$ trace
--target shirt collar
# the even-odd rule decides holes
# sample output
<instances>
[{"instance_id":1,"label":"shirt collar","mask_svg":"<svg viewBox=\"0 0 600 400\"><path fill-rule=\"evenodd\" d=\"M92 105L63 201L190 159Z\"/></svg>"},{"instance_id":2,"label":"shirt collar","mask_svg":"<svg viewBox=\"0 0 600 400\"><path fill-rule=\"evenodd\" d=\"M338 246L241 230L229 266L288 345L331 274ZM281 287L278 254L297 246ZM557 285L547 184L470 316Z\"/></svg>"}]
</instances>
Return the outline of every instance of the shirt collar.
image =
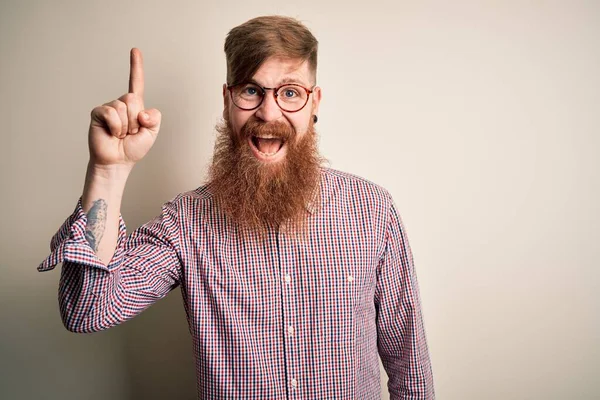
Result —
<instances>
[{"instance_id":1,"label":"shirt collar","mask_svg":"<svg viewBox=\"0 0 600 400\"><path fill-rule=\"evenodd\" d=\"M326 205L328 201L331 194L332 189L329 183L326 178L326 169L323 167L321 167L320 174L319 183L316 187L310 199L305 208L310 215L315 215L322 207Z\"/></svg>"}]
</instances>

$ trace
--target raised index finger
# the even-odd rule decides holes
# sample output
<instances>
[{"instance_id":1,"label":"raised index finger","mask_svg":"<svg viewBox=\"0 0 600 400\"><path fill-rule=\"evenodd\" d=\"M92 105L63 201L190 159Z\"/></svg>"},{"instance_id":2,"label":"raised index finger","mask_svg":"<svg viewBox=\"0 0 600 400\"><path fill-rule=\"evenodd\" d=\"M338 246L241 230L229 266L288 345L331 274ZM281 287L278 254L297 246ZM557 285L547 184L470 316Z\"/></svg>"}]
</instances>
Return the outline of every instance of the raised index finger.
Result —
<instances>
[{"instance_id":1,"label":"raised index finger","mask_svg":"<svg viewBox=\"0 0 600 400\"><path fill-rule=\"evenodd\" d=\"M143 98L144 92L144 80L143 61L142 54L140 50L136 48L132 48L130 54L130 66L129 89L129 93L134 93L138 95Z\"/></svg>"}]
</instances>

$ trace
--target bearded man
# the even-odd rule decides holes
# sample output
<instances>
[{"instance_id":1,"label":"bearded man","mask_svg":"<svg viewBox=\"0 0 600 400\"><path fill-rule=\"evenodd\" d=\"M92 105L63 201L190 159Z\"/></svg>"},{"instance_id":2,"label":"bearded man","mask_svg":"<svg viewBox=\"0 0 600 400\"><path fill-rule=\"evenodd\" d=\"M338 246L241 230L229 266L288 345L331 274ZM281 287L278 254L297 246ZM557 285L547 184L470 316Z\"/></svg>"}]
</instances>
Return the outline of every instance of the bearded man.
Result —
<instances>
[{"instance_id":1,"label":"bearded man","mask_svg":"<svg viewBox=\"0 0 600 400\"><path fill-rule=\"evenodd\" d=\"M317 40L303 24L289 17L257 17L231 30L226 38L227 82L223 87L224 109L207 184L164 203L161 214L127 236L120 208L125 183L134 165L149 151L160 129L161 114L157 109L144 109L144 82L141 52L132 48L129 93L92 110L89 137L90 159L83 193L73 212L51 241L51 255L37 268L43 272L63 263L59 289L60 314L68 331L91 332L107 329L133 317L180 285L194 346L198 396L203 399L296 399L380 399L379 354L389 377L388 387L392 399L434 399L433 381L411 251L398 213L389 192L367 180L322 166L315 129L322 92L316 84Z\"/></svg>"}]
</instances>

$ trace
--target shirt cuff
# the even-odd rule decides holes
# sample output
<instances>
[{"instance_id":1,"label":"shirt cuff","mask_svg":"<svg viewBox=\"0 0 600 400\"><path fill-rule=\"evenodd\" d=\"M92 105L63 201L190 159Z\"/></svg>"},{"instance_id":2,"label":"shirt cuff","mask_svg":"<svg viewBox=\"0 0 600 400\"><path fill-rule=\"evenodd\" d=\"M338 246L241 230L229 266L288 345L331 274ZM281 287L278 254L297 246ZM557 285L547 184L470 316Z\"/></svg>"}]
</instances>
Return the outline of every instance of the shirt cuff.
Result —
<instances>
[{"instance_id":1,"label":"shirt cuff","mask_svg":"<svg viewBox=\"0 0 600 400\"><path fill-rule=\"evenodd\" d=\"M49 271L55 268L56 265L65 261L97 268L103 270L110 272L118 268L123 255L122 243L126 236L126 226L121 214L119 216L119 231L116 249L112 259L108 266L103 264L89 244L85 236L85 230L87 223L87 214L83 211L82 204L82 197L80 197L74 211L65 221L51 240L50 246L51 254L36 268L40 272Z\"/></svg>"}]
</instances>

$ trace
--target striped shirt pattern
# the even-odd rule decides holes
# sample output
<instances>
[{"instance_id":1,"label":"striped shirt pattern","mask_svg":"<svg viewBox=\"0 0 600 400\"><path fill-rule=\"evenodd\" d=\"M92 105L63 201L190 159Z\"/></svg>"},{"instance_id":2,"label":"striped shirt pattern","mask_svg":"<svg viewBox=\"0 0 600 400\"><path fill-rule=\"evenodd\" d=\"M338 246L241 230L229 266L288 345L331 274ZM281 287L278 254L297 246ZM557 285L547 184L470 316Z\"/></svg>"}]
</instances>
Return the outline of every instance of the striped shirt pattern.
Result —
<instances>
[{"instance_id":1,"label":"striped shirt pattern","mask_svg":"<svg viewBox=\"0 0 600 400\"><path fill-rule=\"evenodd\" d=\"M194 346L198 399L379 399L381 395L378 354L389 377L388 388L391 399L434 399L433 378L422 318L418 286L410 248L403 225L392 198L386 190L364 179L328 168L322 168L319 206L309 209L305 235L300 237L289 232L285 225L261 235L241 234L235 224L220 212L207 185L180 194L163 205L161 214L128 235L121 215L117 249L109 265L103 265L85 239L86 218L80 198L74 211L51 240L51 253L38 267L38 271L47 271L62 263L58 300L63 324L72 332L93 332L107 329L133 317L180 285Z\"/></svg>"}]
</instances>

